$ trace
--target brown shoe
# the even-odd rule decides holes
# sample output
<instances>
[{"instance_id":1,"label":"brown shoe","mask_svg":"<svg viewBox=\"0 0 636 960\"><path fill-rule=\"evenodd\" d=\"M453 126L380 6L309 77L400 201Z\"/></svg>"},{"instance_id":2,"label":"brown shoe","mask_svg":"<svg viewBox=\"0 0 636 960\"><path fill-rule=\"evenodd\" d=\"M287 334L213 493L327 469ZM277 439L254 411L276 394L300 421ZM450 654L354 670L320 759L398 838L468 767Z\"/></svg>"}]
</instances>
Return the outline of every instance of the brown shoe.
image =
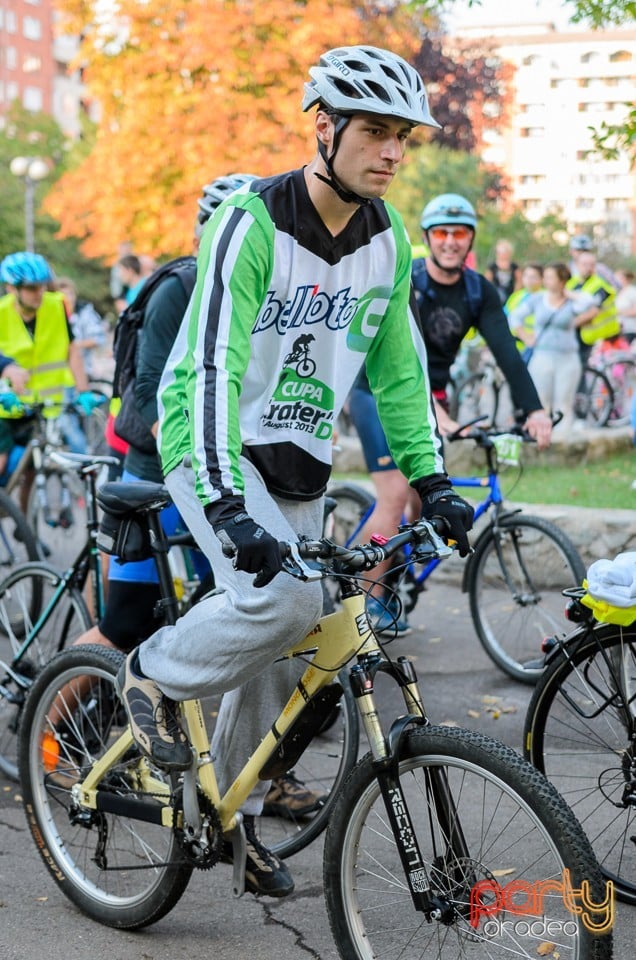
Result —
<instances>
[{"instance_id":1,"label":"brown shoe","mask_svg":"<svg viewBox=\"0 0 636 960\"><path fill-rule=\"evenodd\" d=\"M277 816L292 820L315 813L325 803L325 797L317 794L310 790L290 772L281 777L274 779L265 798L262 814L266 816Z\"/></svg>"}]
</instances>

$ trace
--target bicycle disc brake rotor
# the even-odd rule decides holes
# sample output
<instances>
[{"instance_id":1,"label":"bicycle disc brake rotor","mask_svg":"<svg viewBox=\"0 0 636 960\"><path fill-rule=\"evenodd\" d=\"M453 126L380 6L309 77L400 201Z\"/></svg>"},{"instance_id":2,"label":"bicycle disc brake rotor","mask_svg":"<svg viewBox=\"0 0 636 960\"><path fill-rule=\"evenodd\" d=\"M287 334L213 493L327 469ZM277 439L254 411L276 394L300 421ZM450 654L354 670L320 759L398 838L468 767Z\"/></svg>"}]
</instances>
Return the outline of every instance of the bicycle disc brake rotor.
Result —
<instances>
[{"instance_id":1,"label":"bicycle disc brake rotor","mask_svg":"<svg viewBox=\"0 0 636 960\"><path fill-rule=\"evenodd\" d=\"M201 791L197 790L198 802L201 816L199 833L190 835L188 827L184 820L183 803L183 792L180 786L175 792L173 802L174 815L173 820L173 829L178 845L186 860L198 869L210 869L220 861L223 845L223 837L221 823L216 808Z\"/></svg>"},{"instance_id":2,"label":"bicycle disc brake rotor","mask_svg":"<svg viewBox=\"0 0 636 960\"><path fill-rule=\"evenodd\" d=\"M481 879L496 883L494 875L480 862L471 858L460 858L452 857L448 860L442 855L433 861L430 873L431 890L441 899L449 904L450 909L446 917L441 918L444 925L456 924L460 920L458 928L470 939L475 939L472 929L464 927L464 921L470 920L471 890Z\"/></svg>"}]
</instances>

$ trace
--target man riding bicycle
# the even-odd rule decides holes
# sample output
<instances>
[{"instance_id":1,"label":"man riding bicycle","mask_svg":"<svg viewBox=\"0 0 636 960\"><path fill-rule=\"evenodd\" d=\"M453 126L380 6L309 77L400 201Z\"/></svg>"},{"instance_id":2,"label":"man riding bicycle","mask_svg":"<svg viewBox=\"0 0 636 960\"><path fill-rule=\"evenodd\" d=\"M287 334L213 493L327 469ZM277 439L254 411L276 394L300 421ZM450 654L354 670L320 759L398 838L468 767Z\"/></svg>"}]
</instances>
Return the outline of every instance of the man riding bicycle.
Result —
<instances>
[{"instance_id":1,"label":"man riding bicycle","mask_svg":"<svg viewBox=\"0 0 636 960\"><path fill-rule=\"evenodd\" d=\"M408 63L388 51L362 46L331 50L322 56L305 87L303 111L318 106L314 122L318 151L305 168L248 184L223 203L203 235L195 290L161 381L159 446L168 488L188 526L211 563L222 592L199 603L174 626L158 631L128 658L117 679L138 746L160 766L181 771L193 762L175 700L226 692L216 736L224 792L264 734L261 718L279 713L298 679L295 664L272 662L319 621L323 600L321 586L276 578L282 566L278 541L321 536L324 493L331 469L333 423L364 359L395 458L421 496L424 517L443 516L465 555L473 509L453 492L444 469L429 393L424 346L409 305L411 253L401 217L381 199L398 169L412 128L421 124L434 126L421 78ZM277 897L294 890L288 868L261 845L260 863L248 862L248 889ZM284 364L302 327L311 323L316 376L296 377ZM260 813L267 783L249 797L243 811L249 841L253 816ZM236 549L234 565L223 555L222 544Z\"/></svg>"}]
</instances>

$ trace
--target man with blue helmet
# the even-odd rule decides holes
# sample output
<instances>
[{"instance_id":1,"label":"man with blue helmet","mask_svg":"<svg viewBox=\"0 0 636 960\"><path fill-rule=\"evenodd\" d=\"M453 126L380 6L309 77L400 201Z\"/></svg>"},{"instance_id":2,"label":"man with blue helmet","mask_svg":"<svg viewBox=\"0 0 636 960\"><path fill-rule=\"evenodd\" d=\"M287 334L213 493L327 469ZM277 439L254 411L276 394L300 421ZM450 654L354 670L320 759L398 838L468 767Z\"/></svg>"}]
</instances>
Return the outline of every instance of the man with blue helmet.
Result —
<instances>
[{"instance_id":1,"label":"man with blue helmet","mask_svg":"<svg viewBox=\"0 0 636 960\"><path fill-rule=\"evenodd\" d=\"M25 419L23 405L42 400L52 401L51 416L59 415L60 408L54 405L64 403L64 388L75 386L79 392L78 402L88 413L92 407L93 394L89 390L81 352L74 344L62 294L46 289L53 278L49 265L41 255L30 252L17 252L4 258L0 266L0 278L7 291L0 301L0 374L10 385L11 391L0 396L0 475L6 470L9 454L14 446L25 444L29 435L29 421ZM28 493L28 483L21 491L24 509Z\"/></svg>"},{"instance_id":2,"label":"man with blue helmet","mask_svg":"<svg viewBox=\"0 0 636 960\"><path fill-rule=\"evenodd\" d=\"M527 429L541 448L550 444L551 419L543 409L536 390L512 336L496 289L486 278L464 265L473 244L478 218L472 204L460 194L448 193L433 198L424 208L421 219L423 238L429 250L427 257L413 260L412 279L419 312L419 322L427 352L428 371L439 429L442 435L453 432L459 426L449 417L446 391L452 366L464 338L472 327L483 337L510 385L514 406L521 414ZM375 531L388 535L404 514L409 500L409 484L392 458L363 370L350 395L349 409L362 443L365 459L376 489L376 507L359 535L362 541ZM373 589L376 629L392 634L408 632L408 623L397 608L395 598L383 599L384 585L378 581ZM388 563L377 568L379 580L389 567Z\"/></svg>"}]
</instances>

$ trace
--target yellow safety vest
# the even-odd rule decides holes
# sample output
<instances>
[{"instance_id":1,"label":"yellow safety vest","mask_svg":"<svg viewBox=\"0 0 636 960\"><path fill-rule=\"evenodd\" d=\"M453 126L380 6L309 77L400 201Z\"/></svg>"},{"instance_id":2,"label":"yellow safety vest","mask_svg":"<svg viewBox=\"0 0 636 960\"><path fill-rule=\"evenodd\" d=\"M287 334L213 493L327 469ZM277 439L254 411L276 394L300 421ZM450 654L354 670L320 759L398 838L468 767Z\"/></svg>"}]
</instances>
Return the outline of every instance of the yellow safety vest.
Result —
<instances>
[{"instance_id":1,"label":"yellow safety vest","mask_svg":"<svg viewBox=\"0 0 636 960\"><path fill-rule=\"evenodd\" d=\"M588 323L579 329L581 340L587 345L591 345L599 341L619 335L621 329L615 303L615 289L599 275L594 274L584 281L578 276L572 277L567 283L565 287L593 295L602 289L606 291L609 295L604 301L599 313Z\"/></svg>"},{"instance_id":2,"label":"yellow safety vest","mask_svg":"<svg viewBox=\"0 0 636 960\"><path fill-rule=\"evenodd\" d=\"M14 294L8 294L0 298L0 352L13 359L17 364L30 372L27 392L20 395L20 400L26 404L44 400L49 400L55 403L62 403L64 388L74 386L74 380L68 364L69 344L68 326L61 293L46 292L37 312L33 338L29 333L15 305ZM0 408L0 418L20 418L23 412L10 413ZM54 407L45 415L52 416L59 415L60 410Z\"/></svg>"},{"instance_id":3,"label":"yellow safety vest","mask_svg":"<svg viewBox=\"0 0 636 960\"><path fill-rule=\"evenodd\" d=\"M504 311L509 318L515 308L521 304L526 298L531 295L529 291L522 287L511 294L504 306ZM535 327L535 319L534 314L531 314L524 318L521 325L525 331L529 333L533 332ZM526 344L517 338L517 348L522 353L526 348ZM541 292L540 290L535 292Z\"/></svg>"}]
</instances>

